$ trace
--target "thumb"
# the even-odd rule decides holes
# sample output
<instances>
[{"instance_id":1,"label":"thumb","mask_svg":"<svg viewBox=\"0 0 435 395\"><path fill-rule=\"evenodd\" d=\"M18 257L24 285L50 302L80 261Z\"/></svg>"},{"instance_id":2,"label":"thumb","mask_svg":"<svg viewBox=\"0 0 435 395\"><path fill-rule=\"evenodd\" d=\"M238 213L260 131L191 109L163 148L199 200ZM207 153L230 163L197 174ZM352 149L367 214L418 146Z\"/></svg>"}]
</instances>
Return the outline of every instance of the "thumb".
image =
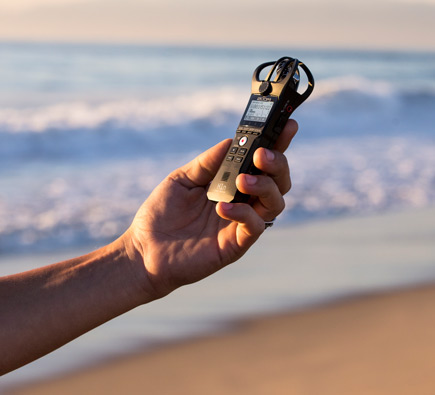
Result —
<instances>
[{"instance_id":1,"label":"thumb","mask_svg":"<svg viewBox=\"0 0 435 395\"><path fill-rule=\"evenodd\" d=\"M204 186L208 185L212 180L216 174L232 140L231 139L227 139L212 147L198 156L190 162L175 171L180 176L186 179L186 187Z\"/></svg>"}]
</instances>

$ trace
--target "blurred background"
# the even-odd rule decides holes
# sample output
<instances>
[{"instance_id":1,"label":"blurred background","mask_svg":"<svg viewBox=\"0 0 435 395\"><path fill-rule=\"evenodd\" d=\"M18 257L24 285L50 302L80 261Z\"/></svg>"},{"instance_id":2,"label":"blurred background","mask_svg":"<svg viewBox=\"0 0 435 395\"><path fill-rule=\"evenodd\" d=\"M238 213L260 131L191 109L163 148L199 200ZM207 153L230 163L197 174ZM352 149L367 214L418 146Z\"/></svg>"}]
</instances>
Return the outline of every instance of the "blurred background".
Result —
<instances>
[{"instance_id":1,"label":"blurred background","mask_svg":"<svg viewBox=\"0 0 435 395\"><path fill-rule=\"evenodd\" d=\"M297 225L431 208L435 200L435 24L435 0L304 1L280 0L261 1L137 0L0 0L0 268L2 275L34 267L110 242L125 230L142 201L166 174L224 138L232 137L249 97L252 72L259 64L287 55L304 60L317 80L313 96L293 114L301 128L288 154L294 187L286 199L286 210L274 232ZM255 266L247 273L229 271L216 280L216 287L200 301L195 293L205 289L199 287L151 310L135 312L88 335L59 352L8 376L11 382L77 366L90 358L136 346L146 336L150 343L216 328L221 318L291 307L354 290L435 277L432 266L418 266L385 269L381 264L361 281L361 266L350 267L343 278L325 277L323 285L306 283L304 287L283 283L281 289L264 289L263 305L253 298L262 279ZM219 285L231 278L238 281L238 296ZM282 268L278 264L271 275L282 279ZM289 277L297 278L297 267L289 266Z\"/></svg>"}]
</instances>

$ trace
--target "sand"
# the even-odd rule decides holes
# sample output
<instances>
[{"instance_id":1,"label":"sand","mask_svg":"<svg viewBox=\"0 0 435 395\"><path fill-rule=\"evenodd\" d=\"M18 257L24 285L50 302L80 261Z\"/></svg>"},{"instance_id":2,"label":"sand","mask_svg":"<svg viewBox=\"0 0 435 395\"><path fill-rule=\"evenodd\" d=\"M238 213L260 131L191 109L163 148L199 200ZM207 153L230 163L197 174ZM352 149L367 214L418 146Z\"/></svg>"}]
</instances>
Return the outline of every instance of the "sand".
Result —
<instances>
[{"instance_id":1,"label":"sand","mask_svg":"<svg viewBox=\"0 0 435 395\"><path fill-rule=\"evenodd\" d=\"M398 291L340 302L301 312L257 319L240 323L232 332L168 346L155 351L113 360L102 365L13 392L17 394L137 394L141 393L158 394L383 394L435 394L435 286L427 286L416 289Z\"/></svg>"},{"instance_id":2,"label":"sand","mask_svg":"<svg viewBox=\"0 0 435 395\"><path fill-rule=\"evenodd\" d=\"M209 394L396 394L435 394L435 284L399 287L394 290L366 293L298 311L243 320L234 323L227 332L167 345L153 350L137 350L136 354L110 359L92 367L21 387L9 392L15 394ZM306 264L327 259L339 263L338 270L342 270L351 259L360 260L367 273L375 265L407 265L410 275L418 269L435 267L435 209L370 218L351 219L283 230L265 235L268 248L276 249L277 257L288 254L288 246L276 237L277 233L293 243L292 254L297 261ZM303 272L299 280L307 279L310 272ZM256 252L257 259L264 259L260 250ZM315 274L322 275L321 268L318 264ZM394 275L394 269L382 275Z\"/></svg>"}]
</instances>

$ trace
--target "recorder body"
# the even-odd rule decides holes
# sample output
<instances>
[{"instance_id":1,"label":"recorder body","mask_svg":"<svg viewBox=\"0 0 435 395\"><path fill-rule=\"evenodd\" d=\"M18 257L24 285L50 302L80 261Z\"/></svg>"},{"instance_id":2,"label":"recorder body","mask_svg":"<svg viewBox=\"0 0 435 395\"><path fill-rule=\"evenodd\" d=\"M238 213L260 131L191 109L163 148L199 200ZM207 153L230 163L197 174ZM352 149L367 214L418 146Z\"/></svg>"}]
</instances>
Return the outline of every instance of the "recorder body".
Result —
<instances>
[{"instance_id":1,"label":"recorder body","mask_svg":"<svg viewBox=\"0 0 435 395\"><path fill-rule=\"evenodd\" d=\"M253 164L253 154L258 147L272 148L291 114L312 92L314 85L314 79L308 68L299 60L288 57L283 57L274 62L263 63L255 70L252 79L252 90L250 98L231 145L218 171L209 188L207 195L210 200L228 202L246 202L250 197L237 190L235 183L236 178L240 173L259 174L258 170ZM308 81L306 90L301 94L297 92L300 80L300 67L305 72ZM260 72L268 66L272 66L265 80L260 80Z\"/></svg>"}]
</instances>

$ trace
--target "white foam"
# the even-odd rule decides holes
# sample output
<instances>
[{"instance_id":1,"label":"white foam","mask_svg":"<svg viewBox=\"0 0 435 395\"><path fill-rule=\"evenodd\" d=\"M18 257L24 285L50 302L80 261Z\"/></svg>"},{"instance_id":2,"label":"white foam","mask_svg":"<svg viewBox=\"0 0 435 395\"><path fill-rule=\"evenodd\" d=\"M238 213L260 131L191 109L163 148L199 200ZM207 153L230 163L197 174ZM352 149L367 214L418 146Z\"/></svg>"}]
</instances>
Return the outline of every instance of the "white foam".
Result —
<instances>
[{"instance_id":1,"label":"white foam","mask_svg":"<svg viewBox=\"0 0 435 395\"><path fill-rule=\"evenodd\" d=\"M89 129L95 129L107 124L113 124L121 128L127 128L135 130L140 130L160 126L170 126L197 119L207 118L219 123L219 116L224 112L240 112L245 99L240 92L230 89L223 89L218 91L203 91L184 96L144 100L125 100L105 102L97 104L91 104L84 102L69 102L41 107L27 108L23 109L11 108L0 109L0 131L7 132L28 132L41 133L52 130Z\"/></svg>"},{"instance_id":2,"label":"white foam","mask_svg":"<svg viewBox=\"0 0 435 395\"><path fill-rule=\"evenodd\" d=\"M201 91L191 96L145 101L121 101L96 104L68 103L38 108L0 110L0 161L2 168L0 175L0 251L21 250L27 246L33 248L72 245L113 238L125 229L139 205L158 182L170 171L221 139L232 136L246 102L245 92L223 87L219 92ZM418 113L421 106L430 106L435 100L435 94L398 91L381 81L374 90L367 88L372 81L351 77L320 82L313 97L294 114L300 125L300 130L288 155L292 170L294 187L287 198L287 219L368 212L403 207L424 207L435 203L435 145L433 129L435 112ZM408 104L416 97L419 105ZM404 107L408 110L406 117L402 115Z\"/></svg>"}]
</instances>

